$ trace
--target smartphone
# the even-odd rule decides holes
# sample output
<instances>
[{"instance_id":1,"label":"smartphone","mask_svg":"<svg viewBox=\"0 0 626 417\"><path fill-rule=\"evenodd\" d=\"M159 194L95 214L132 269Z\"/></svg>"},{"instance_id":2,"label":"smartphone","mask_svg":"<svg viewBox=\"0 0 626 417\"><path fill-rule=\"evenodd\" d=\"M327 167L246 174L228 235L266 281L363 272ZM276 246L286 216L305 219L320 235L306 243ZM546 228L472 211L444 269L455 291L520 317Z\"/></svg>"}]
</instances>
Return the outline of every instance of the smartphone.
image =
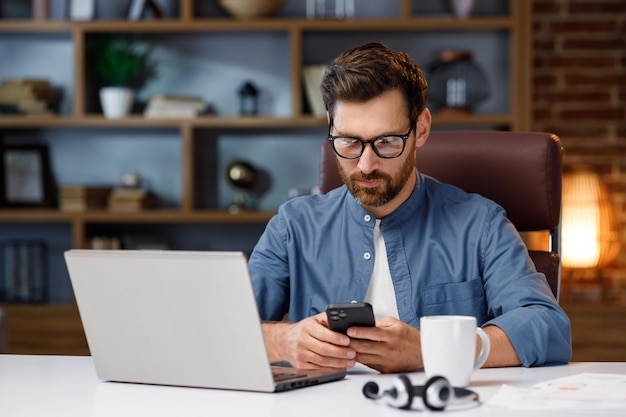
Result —
<instances>
[{"instance_id":1,"label":"smartphone","mask_svg":"<svg viewBox=\"0 0 626 417\"><path fill-rule=\"evenodd\" d=\"M331 330L346 334L348 328L353 326L368 327L375 327L375 320L372 306L368 303L339 303L337 304L329 304L326 310L327 318L329 327Z\"/></svg>"}]
</instances>

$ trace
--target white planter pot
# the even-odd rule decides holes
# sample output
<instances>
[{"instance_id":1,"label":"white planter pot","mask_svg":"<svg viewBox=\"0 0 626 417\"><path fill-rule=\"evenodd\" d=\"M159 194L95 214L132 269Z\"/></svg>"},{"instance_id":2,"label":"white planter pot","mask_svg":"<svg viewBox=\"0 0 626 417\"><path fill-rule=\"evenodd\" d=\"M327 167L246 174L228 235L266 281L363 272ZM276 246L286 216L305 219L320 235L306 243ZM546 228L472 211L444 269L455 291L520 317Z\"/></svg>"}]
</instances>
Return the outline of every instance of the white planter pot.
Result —
<instances>
[{"instance_id":1,"label":"white planter pot","mask_svg":"<svg viewBox=\"0 0 626 417\"><path fill-rule=\"evenodd\" d=\"M100 96L101 104L104 115L106 118L115 119L126 117L130 112L132 107L134 96L134 91L128 88L122 87L105 87L100 89Z\"/></svg>"}]
</instances>

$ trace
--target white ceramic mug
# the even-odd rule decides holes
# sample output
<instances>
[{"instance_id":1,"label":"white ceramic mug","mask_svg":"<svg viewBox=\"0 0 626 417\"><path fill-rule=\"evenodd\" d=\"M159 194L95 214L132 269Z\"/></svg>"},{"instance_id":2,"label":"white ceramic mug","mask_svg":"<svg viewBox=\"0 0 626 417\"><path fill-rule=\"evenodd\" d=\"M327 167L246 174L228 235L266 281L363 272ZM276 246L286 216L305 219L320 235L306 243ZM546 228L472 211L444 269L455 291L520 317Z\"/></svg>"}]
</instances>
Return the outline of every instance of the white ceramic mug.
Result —
<instances>
[{"instance_id":1,"label":"white ceramic mug","mask_svg":"<svg viewBox=\"0 0 626 417\"><path fill-rule=\"evenodd\" d=\"M449 315L447 316L425 316L420 318L421 346L425 373L428 379L436 375L445 377L453 387L465 387L469 382L470 377L473 371L479 368L485 363L490 351L490 339L482 329L477 327L476 318L471 316L459 316ZM481 338L482 344L480 354L475 358L476 352L477 335Z\"/></svg>"}]
</instances>

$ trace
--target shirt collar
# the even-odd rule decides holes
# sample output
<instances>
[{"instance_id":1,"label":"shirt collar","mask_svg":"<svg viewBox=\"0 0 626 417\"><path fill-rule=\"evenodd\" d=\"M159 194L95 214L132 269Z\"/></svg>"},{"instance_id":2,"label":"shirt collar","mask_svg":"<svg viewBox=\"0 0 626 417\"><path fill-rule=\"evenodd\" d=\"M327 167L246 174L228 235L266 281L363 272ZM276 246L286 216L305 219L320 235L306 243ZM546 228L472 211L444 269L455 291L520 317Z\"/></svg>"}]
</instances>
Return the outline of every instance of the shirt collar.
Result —
<instances>
[{"instance_id":1,"label":"shirt collar","mask_svg":"<svg viewBox=\"0 0 626 417\"><path fill-rule=\"evenodd\" d=\"M415 187L409 198L399 207L389 215L383 218L381 222L381 227L384 227L385 225L392 226L396 224L401 224L418 211L423 201L423 196L425 192L424 181L424 177L420 172L416 170L416 182ZM356 200L344 184L343 188L345 191L348 202L351 209L350 211L355 221L362 223L365 216L370 215L372 221L369 223L373 229L375 223L375 219L372 213L363 208Z\"/></svg>"},{"instance_id":2,"label":"shirt collar","mask_svg":"<svg viewBox=\"0 0 626 417\"><path fill-rule=\"evenodd\" d=\"M425 191L424 182L424 176L416 169L416 180L415 187L409 198L393 212L389 215L382 219L381 227L388 227L402 224L410 217L415 216L420 209L420 206L423 204Z\"/></svg>"}]
</instances>

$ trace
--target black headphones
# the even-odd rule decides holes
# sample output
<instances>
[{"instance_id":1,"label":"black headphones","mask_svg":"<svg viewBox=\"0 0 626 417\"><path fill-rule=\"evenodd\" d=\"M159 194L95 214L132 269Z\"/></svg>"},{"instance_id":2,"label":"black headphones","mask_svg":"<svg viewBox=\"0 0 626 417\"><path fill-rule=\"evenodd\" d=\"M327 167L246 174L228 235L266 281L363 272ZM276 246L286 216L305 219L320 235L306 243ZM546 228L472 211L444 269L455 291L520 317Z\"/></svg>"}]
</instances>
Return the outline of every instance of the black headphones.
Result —
<instances>
[{"instance_id":1,"label":"black headphones","mask_svg":"<svg viewBox=\"0 0 626 417\"><path fill-rule=\"evenodd\" d=\"M380 394L378 385L372 381L366 383L363 387L362 391L366 398L377 400L382 398L388 406L407 410L411 408L413 397L422 397L424 404L428 409L436 411L444 410L447 405L479 405L479 398L478 394L470 390L463 388L453 388L450 384L447 379L441 376L435 376L431 378L422 386L413 386L407 375L399 375L393 382L392 388Z\"/></svg>"}]
</instances>

